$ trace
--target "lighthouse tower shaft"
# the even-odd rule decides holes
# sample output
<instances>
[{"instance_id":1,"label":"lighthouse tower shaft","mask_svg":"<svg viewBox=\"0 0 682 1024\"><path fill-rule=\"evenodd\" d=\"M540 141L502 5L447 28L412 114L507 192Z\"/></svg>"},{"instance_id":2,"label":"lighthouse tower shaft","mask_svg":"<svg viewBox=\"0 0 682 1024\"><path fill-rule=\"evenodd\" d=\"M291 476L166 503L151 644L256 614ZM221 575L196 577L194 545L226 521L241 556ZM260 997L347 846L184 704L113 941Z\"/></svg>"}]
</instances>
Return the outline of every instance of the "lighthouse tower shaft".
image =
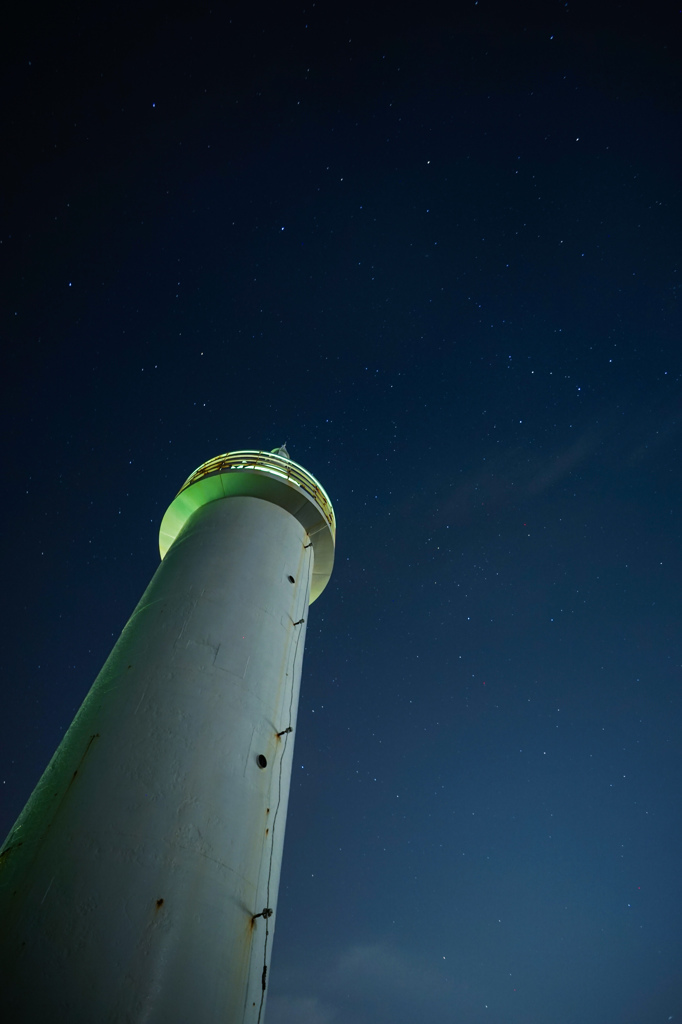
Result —
<instances>
[{"instance_id":1,"label":"lighthouse tower shaft","mask_svg":"<svg viewBox=\"0 0 682 1024\"><path fill-rule=\"evenodd\" d=\"M257 1024L263 1020L274 929L308 607L327 582L333 561L334 521L331 505L317 482L299 467L280 456L241 451L212 461L192 475L166 514L161 532L161 564L5 844L0 859L0 1007L13 1022L144 1022L148 1024Z\"/></svg>"}]
</instances>

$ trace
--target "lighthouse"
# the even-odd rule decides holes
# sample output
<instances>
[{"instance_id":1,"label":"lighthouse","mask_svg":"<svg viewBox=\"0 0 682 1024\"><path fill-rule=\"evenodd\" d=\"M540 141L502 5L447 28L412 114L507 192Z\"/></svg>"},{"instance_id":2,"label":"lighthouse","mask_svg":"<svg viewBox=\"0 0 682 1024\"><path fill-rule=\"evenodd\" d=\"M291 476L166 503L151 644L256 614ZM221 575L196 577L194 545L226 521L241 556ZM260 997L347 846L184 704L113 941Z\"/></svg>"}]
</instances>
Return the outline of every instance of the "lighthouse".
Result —
<instances>
[{"instance_id":1,"label":"lighthouse","mask_svg":"<svg viewBox=\"0 0 682 1024\"><path fill-rule=\"evenodd\" d=\"M262 1024L264 1019L290 783L308 608L330 579L334 559L335 519L331 503L321 485L282 448L274 452L238 451L215 457L192 473L168 508L160 527L160 565L0 852L0 1006L14 1023L106 1024Z\"/></svg>"}]
</instances>

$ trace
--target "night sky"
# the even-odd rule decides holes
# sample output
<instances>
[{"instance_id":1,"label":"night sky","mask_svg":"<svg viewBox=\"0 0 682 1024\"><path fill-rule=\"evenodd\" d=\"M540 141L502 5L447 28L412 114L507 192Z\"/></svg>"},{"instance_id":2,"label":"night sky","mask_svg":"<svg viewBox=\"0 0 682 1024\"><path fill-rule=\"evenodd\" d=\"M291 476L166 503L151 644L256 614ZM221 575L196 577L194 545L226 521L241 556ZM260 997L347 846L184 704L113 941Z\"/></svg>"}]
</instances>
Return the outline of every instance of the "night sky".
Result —
<instances>
[{"instance_id":1,"label":"night sky","mask_svg":"<svg viewBox=\"0 0 682 1024\"><path fill-rule=\"evenodd\" d=\"M328 589L311 608L266 1024L651 1024L682 1020L680 449L682 342L680 299L682 57L679 4L545 3L536 7L471 0L438 17L430 5L361 7L319 1L302 6L129 4L23 7L3 29L3 414L4 628L1 734L2 832L8 832L158 564L158 529L164 511L190 472L217 453L282 445L328 490L338 519L336 565Z\"/></svg>"}]
</instances>

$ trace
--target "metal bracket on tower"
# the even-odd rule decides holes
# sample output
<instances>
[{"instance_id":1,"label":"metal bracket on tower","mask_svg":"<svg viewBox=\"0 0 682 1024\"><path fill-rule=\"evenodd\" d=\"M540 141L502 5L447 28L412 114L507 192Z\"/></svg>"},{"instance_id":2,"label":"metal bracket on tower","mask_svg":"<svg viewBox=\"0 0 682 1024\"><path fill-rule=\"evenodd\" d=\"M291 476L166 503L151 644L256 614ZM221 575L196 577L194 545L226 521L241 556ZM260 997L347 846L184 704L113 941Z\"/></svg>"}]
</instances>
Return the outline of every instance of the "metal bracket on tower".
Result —
<instances>
[{"instance_id":1,"label":"metal bracket on tower","mask_svg":"<svg viewBox=\"0 0 682 1024\"><path fill-rule=\"evenodd\" d=\"M264 908L261 912L252 916L252 921L255 921L257 918L262 917L266 919L270 918L273 914L273 910L270 908Z\"/></svg>"}]
</instances>

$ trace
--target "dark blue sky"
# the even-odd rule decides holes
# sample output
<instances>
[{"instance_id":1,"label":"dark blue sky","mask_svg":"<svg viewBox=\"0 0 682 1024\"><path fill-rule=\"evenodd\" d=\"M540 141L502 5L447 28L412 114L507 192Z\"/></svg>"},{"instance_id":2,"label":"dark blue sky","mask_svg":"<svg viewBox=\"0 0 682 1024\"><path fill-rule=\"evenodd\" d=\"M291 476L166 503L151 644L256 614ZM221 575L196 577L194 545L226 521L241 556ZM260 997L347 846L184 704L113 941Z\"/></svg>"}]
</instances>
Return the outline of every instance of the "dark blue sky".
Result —
<instances>
[{"instance_id":1,"label":"dark blue sky","mask_svg":"<svg viewBox=\"0 0 682 1024\"><path fill-rule=\"evenodd\" d=\"M406 1024L437 1019L468 1024L650 1024L681 1019L680 507L681 323L680 311L680 12L673 4L654 4L636 18L617 5L466 3L441 18L430 9L318 3L265 9L141 4L16 14L3 42L5 179L3 204L5 628L2 734L2 827L9 830L158 563L158 527L164 510L193 468L220 452L282 444L327 488L338 517L337 562L330 585L311 611L269 998L268 1024Z\"/></svg>"}]
</instances>

